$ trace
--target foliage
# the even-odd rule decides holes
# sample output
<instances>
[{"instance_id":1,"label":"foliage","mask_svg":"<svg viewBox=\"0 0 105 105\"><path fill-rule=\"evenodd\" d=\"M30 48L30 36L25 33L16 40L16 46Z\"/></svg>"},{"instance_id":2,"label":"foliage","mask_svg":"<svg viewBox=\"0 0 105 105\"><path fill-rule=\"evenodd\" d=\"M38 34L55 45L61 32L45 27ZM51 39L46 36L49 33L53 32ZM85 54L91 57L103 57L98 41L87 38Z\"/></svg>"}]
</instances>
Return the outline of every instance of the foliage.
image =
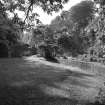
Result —
<instances>
[{"instance_id":1,"label":"foliage","mask_svg":"<svg viewBox=\"0 0 105 105\"><path fill-rule=\"evenodd\" d=\"M20 32L19 28L17 24L12 23L12 20L8 19L7 15L6 14L3 10L3 5L2 5L0 13L0 39L5 40L7 40L11 43L15 43L19 40L19 36Z\"/></svg>"},{"instance_id":2,"label":"foliage","mask_svg":"<svg viewBox=\"0 0 105 105\"><path fill-rule=\"evenodd\" d=\"M104 0L94 0L94 5L96 6L95 8L97 15L98 16L94 18L91 22L92 23L89 23L86 29L87 32L86 31L86 35L88 33L91 33L88 38L90 40L90 44L92 49L94 52L92 56L94 57L95 55L97 59L97 61L101 62L105 62L105 56L104 58L105 52L105 45L104 41L105 33L105 24L104 26L105 22L105 17L104 19L105 15L105 11L104 13L105 8L105 4Z\"/></svg>"},{"instance_id":3,"label":"foliage","mask_svg":"<svg viewBox=\"0 0 105 105\"><path fill-rule=\"evenodd\" d=\"M69 30L67 30L68 32L72 30L73 26L73 23L69 16L69 12L67 11L63 11L61 14L61 16L57 16L54 20L52 20L50 27L55 31L59 32L60 30L60 32L65 28Z\"/></svg>"},{"instance_id":4,"label":"foliage","mask_svg":"<svg viewBox=\"0 0 105 105\"><path fill-rule=\"evenodd\" d=\"M34 13L33 9L37 6L41 7L43 10L49 14L50 14L54 11L56 12L63 8L63 4L67 2L69 0L14 0L16 1L12 0L4 0L0 1L0 11L1 19L0 21L5 25L1 25L0 29L1 29L4 34L4 31L6 31L6 36L1 35L2 39L5 37L5 39L9 40L11 46L12 45L15 43L19 42L18 44L20 43L19 40L19 38L22 38L22 36L20 36L20 32L21 33L25 30L26 30L30 31L28 30L35 28L35 26L34 22L36 21L36 24L41 24L40 20L38 18L39 15L36 13ZM39 28L38 27L35 31L34 29L34 32L36 35L37 31L40 31L42 36L40 36L41 39L43 35L44 37L44 39L42 39L43 41L48 40L53 40L52 33L52 31L48 28L46 26L42 33L42 29L41 32ZM25 17L24 18L23 16L24 20L20 19L17 13L15 12L17 11L22 11L24 13ZM13 17L11 19L8 17L9 13L12 13L13 15ZM39 32L38 35L34 36L34 40L39 34ZM5 23L5 24L1 21L3 20ZM13 46L14 50L16 49ZM37 39L38 41L40 40L38 39Z\"/></svg>"},{"instance_id":5,"label":"foliage","mask_svg":"<svg viewBox=\"0 0 105 105\"><path fill-rule=\"evenodd\" d=\"M70 18L71 18L73 22L81 22L81 25L82 23L85 27L88 22L88 20L93 18L94 16L94 3L92 1L86 0L88 1L83 1L80 3L72 7L69 12L70 12ZM84 23L85 23L85 24L84 25Z\"/></svg>"},{"instance_id":6,"label":"foliage","mask_svg":"<svg viewBox=\"0 0 105 105\"><path fill-rule=\"evenodd\" d=\"M7 13L6 12L5 5L4 4L0 2L0 37L1 43L4 43L6 45L7 49L7 51L5 51L9 54L5 57L12 56L12 51L13 53L14 47L15 45L20 43L21 42L20 35L21 37L21 32L22 32L19 25L16 21L17 16L16 15L13 19L9 19ZM3 52L5 49L4 47Z\"/></svg>"},{"instance_id":7,"label":"foliage","mask_svg":"<svg viewBox=\"0 0 105 105\"><path fill-rule=\"evenodd\" d=\"M105 14L104 10L105 8L104 0L98 1L100 0L95 0L96 6L98 3L99 7L98 9L97 7L97 12L99 15L99 17L97 23L98 24L97 31L97 36L98 34L99 38L104 37L105 31L104 33L105 28L104 24L105 22L105 18L104 20Z\"/></svg>"},{"instance_id":8,"label":"foliage","mask_svg":"<svg viewBox=\"0 0 105 105\"><path fill-rule=\"evenodd\" d=\"M69 51L76 48L75 47L75 46L72 38L68 36L64 35L62 35L58 40L58 45L62 47L63 47L64 50L69 50Z\"/></svg>"},{"instance_id":9,"label":"foliage","mask_svg":"<svg viewBox=\"0 0 105 105\"><path fill-rule=\"evenodd\" d=\"M1 4L5 5L3 6L4 10L4 11L12 13L14 15L14 19L17 20L19 20L18 23L19 24L23 27L21 28L25 28L26 29L27 27L28 30L33 28L35 25L34 26L33 22L36 21L36 24L41 24L40 20L38 19L39 15L32 10L37 6L41 7L43 10L49 14L50 14L54 11L56 11L56 12L63 8L63 4L69 1L67 0L14 0L16 1L12 0L2 0L1 3ZM17 17L15 12L16 10L18 11L22 11L25 15L24 21L23 21L20 19L19 19L18 15Z\"/></svg>"},{"instance_id":10,"label":"foliage","mask_svg":"<svg viewBox=\"0 0 105 105\"><path fill-rule=\"evenodd\" d=\"M52 21L51 25L49 26L54 30L59 33L58 36L58 41L64 50L67 52L67 51L72 53L73 55L74 53L74 52L78 54L82 54L86 52L87 48L91 45L89 45L90 43L90 39L87 33L85 33L85 29L86 27L94 17L95 7L94 9L94 4L93 2L88 0L89 1L83 1L78 4L74 6L68 11L63 11L61 15L61 16L56 17L56 19ZM90 33L92 33L91 31Z\"/></svg>"},{"instance_id":11,"label":"foliage","mask_svg":"<svg viewBox=\"0 0 105 105\"><path fill-rule=\"evenodd\" d=\"M44 42L49 43L53 43L54 41L53 33L54 35L54 33L52 29L46 25L43 25L39 26L35 29L33 29L33 31L32 35L33 33L32 38L33 41L31 42L34 42L35 45L39 45L39 44Z\"/></svg>"},{"instance_id":12,"label":"foliage","mask_svg":"<svg viewBox=\"0 0 105 105\"><path fill-rule=\"evenodd\" d=\"M56 40L54 37L54 32L48 25L44 25L42 26L38 26L35 30L34 28L33 33L32 40L34 41L30 41L34 43L31 43L31 46L37 46L40 51L39 51L41 55L47 59L48 60L49 59L50 60L54 60L55 59L54 56L55 58L55 53L56 53L58 49L56 48L58 48Z\"/></svg>"},{"instance_id":13,"label":"foliage","mask_svg":"<svg viewBox=\"0 0 105 105\"><path fill-rule=\"evenodd\" d=\"M93 2L88 0L89 1L83 1L80 3L74 6L68 11L63 11L61 15L61 16L56 17L56 19L52 21L52 24L50 25L54 25L55 23L55 25L59 26L59 28L65 26L71 30L73 29L70 29L74 27L73 26L77 27L78 26L81 30L82 27L86 27L86 26L93 17L94 19L94 3ZM56 26L55 27L57 28Z\"/></svg>"}]
</instances>

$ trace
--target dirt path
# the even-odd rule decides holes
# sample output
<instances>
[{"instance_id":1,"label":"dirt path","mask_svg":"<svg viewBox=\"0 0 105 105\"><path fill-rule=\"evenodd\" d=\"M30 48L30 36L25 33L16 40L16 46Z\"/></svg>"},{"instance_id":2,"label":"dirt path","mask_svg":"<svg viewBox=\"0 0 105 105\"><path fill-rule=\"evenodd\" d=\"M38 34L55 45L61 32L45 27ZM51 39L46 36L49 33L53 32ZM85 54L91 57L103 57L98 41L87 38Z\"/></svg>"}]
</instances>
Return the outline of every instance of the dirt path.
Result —
<instances>
[{"instance_id":1,"label":"dirt path","mask_svg":"<svg viewBox=\"0 0 105 105\"><path fill-rule=\"evenodd\" d=\"M38 59L40 58L27 57L29 58L19 59L0 59L0 103L4 103L2 105L12 105L60 105L75 105L79 102L85 102L89 101L93 102L95 97L98 93L100 87L103 87L103 78L94 74L89 74L91 73L82 70L76 67L67 66L60 64L52 63L42 60Z\"/></svg>"}]
</instances>

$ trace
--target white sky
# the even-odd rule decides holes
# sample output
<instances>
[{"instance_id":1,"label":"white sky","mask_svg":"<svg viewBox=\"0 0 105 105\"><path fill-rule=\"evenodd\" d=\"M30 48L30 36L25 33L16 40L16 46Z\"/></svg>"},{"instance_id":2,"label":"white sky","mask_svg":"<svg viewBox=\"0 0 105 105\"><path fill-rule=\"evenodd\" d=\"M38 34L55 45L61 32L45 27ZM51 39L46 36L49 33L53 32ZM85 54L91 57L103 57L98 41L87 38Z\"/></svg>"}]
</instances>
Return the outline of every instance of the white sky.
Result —
<instances>
[{"instance_id":1,"label":"white sky","mask_svg":"<svg viewBox=\"0 0 105 105\"><path fill-rule=\"evenodd\" d=\"M40 16L39 18L43 24L50 24L53 19L57 16L61 14L60 13L63 11L61 10L57 13L53 13L53 15L49 15L43 11L40 7L38 7L34 9L34 12L38 13ZM84 0L68 0L70 1L66 4L64 6L63 10L68 10L74 5L75 5L80 2ZM17 11L16 11L19 15L20 18L23 18L24 17L24 13Z\"/></svg>"}]
</instances>

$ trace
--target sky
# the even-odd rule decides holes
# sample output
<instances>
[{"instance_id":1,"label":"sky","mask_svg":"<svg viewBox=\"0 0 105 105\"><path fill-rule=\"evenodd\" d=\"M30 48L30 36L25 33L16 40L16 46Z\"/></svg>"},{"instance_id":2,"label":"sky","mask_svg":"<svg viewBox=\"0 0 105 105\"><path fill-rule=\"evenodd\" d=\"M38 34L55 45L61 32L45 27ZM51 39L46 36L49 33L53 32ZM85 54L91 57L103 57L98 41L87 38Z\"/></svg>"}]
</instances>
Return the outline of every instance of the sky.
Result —
<instances>
[{"instance_id":1,"label":"sky","mask_svg":"<svg viewBox=\"0 0 105 105\"><path fill-rule=\"evenodd\" d=\"M40 17L39 16L40 21L44 24L50 24L53 19L57 16L61 14L60 13L64 10L68 10L73 6L82 1L84 0L69 0L69 2L64 5L64 8L57 13L53 13L52 15L49 15L43 11L40 7L36 7L34 10L34 12L38 13ZM24 13L17 11L16 11L19 15L20 18L23 18L24 17Z\"/></svg>"},{"instance_id":2,"label":"sky","mask_svg":"<svg viewBox=\"0 0 105 105\"><path fill-rule=\"evenodd\" d=\"M39 18L42 22L44 24L50 24L53 19L57 16L61 14L60 13L64 10L68 10L74 5L75 5L80 2L84 0L69 0L69 2L63 6L65 7L57 13L53 13L53 15L52 16L47 14L48 13L44 13L42 9L40 8L39 7L37 11L39 11L40 18Z\"/></svg>"}]
</instances>

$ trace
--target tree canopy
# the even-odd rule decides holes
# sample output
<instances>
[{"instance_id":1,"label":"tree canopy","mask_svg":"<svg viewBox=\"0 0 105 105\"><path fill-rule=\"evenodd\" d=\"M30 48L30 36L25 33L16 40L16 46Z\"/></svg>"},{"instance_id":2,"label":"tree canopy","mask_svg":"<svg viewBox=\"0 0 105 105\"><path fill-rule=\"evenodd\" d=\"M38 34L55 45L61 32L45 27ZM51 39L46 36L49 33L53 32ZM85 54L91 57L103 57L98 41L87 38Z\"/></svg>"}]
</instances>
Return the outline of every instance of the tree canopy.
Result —
<instances>
[{"instance_id":1,"label":"tree canopy","mask_svg":"<svg viewBox=\"0 0 105 105\"><path fill-rule=\"evenodd\" d=\"M60 47L67 52L71 52L73 55L75 51L77 54L82 54L88 50L88 48L93 50L97 46L99 47L99 43L101 43L100 45L103 46L104 46L105 42L105 36L104 38L105 29L104 25L105 21L104 16L105 16L104 9L104 0L93 0L95 1L87 0L86 2L86 0L79 3L72 7L71 8L71 9L67 11L63 11L60 16L58 16L52 21L50 25L42 25L39 19L38 18L39 15L38 14L34 12L34 10L36 6L40 6L43 10L49 14L52 14L53 11L57 12L58 10L63 8L63 4L67 2L69 0L14 0L2 0L1 2L0 0L1 9L0 13L1 21L0 20L1 24L4 20L5 25L0 26L0 27L4 28L6 24L7 27L6 28L11 30L11 32L17 32L21 29L21 33L24 29L26 29L30 30L31 34L33 34L28 37L32 37L30 41L33 47L35 44L39 45L44 42L47 45L51 44ZM16 12L15 13L16 10L24 12L25 16L23 20L21 20ZM9 19L8 16L8 14L9 12L13 14L13 18ZM37 25L38 24L39 24L36 28L34 24L35 20ZM13 35L17 35L18 36L17 34L12 34L9 38L11 39ZM98 15L98 17L96 17L95 13L99 14ZM97 5L98 3L99 7L97 9ZM19 38L17 37L12 40Z\"/></svg>"},{"instance_id":2,"label":"tree canopy","mask_svg":"<svg viewBox=\"0 0 105 105\"><path fill-rule=\"evenodd\" d=\"M94 2L93 2L89 0L87 1L83 1L79 3L72 7L71 8L69 11L63 11L60 16L57 16L52 22L50 26L52 29L59 33L60 33L58 37L59 43L62 44L63 49L67 49L65 50L71 52L75 50L75 52L80 53L85 51L82 51L87 49L86 44L90 43L88 42L88 38L85 33L85 29L88 25L94 18L95 17L94 12L95 14L95 9Z\"/></svg>"},{"instance_id":3,"label":"tree canopy","mask_svg":"<svg viewBox=\"0 0 105 105\"><path fill-rule=\"evenodd\" d=\"M14 19L16 23L17 20L17 22L25 27L22 28L26 28L30 27L31 28L35 25L32 23L36 21L36 24L40 24L41 23L39 19L38 18L39 15L33 11L37 5L38 6L41 7L43 10L49 14L50 14L54 11L56 12L63 8L63 4L68 2L68 0L14 0L16 1L12 0L4 0L0 1L0 3L3 9L1 10L4 12L9 13L9 12L13 14L14 14ZM15 12L16 10L21 11L23 11L25 15L24 20L24 21L21 20Z\"/></svg>"}]
</instances>

